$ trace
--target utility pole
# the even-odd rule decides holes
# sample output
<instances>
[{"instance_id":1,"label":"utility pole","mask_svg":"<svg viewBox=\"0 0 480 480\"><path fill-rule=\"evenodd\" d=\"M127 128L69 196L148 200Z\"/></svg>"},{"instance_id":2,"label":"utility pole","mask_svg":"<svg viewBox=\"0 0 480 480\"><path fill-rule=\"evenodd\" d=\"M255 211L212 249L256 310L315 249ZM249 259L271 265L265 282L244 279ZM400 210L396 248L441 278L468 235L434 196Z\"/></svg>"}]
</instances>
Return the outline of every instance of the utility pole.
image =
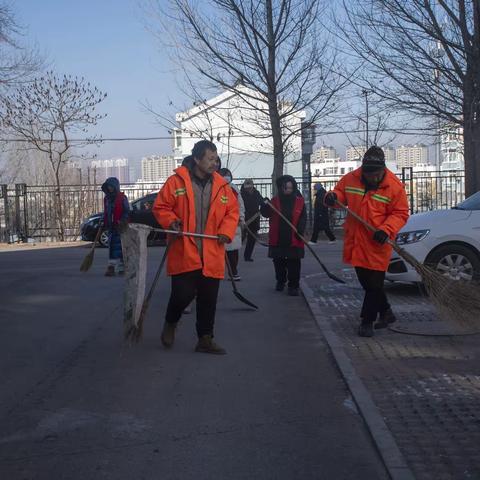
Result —
<instances>
[{"instance_id":1,"label":"utility pole","mask_svg":"<svg viewBox=\"0 0 480 480\"><path fill-rule=\"evenodd\" d=\"M316 141L315 125L311 125L302 123L301 137L302 143L302 192L306 205L306 209L308 213L309 222L311 225L312 219L312 197L311 164L311 155L313 152L313 147Z\"/></svg>"},{"instance_id":2,"label":"utility pole","mask_svg":"<svg viewBox=\"0 0 480 480\"><path fill-rule=\"evenodd\" d=\"M366 96L365 97L365 107L366 111L365 126L365 145L367 151L369 147L369 109L368 96L370 92L369 90L365 89L362 90L362 95Z\"/></svg>"}]
</instances>

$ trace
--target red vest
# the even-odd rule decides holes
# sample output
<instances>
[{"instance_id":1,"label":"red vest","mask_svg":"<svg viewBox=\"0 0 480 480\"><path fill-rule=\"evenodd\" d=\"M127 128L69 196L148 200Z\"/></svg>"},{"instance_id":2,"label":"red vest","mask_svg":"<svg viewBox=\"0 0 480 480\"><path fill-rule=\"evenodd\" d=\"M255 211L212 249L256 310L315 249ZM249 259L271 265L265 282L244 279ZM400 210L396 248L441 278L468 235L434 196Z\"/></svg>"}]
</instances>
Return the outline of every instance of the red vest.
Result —
<instances>
[{"instance_id":1,"label":"red vest","mask_svg":"<svg viewBox=\"0 0 480 480\"><path fill-rule=\"evenodd\" d=\"M123 201L125 197L124 192L120 192L116 195L115 199L113 212L112 227L118 224L122 216L123 212ZM107 204L107 198L105 195L104 202L104 225L110 225L109 220L111 220L107 218L108 213Z\"/></svg>"},{"instance_id":2,"label":"red vest","mask_svg":"<svg viewBox=\"0 0 480 480\"><path fill-rule=\"evenodd\" d=\"M269 246L278 246L280 226L281 217L275 211L269 220ZM305 204L303 197L297 196L295 200L294 208L293 209L291 223L297 227L302 212ZM292 228L291 246L302 248L304 247L304 242L296 236ZM272 205L279 211L281 212L281 206L279 197L277 196L271 200Z\"/></svg>"}]
</instances>

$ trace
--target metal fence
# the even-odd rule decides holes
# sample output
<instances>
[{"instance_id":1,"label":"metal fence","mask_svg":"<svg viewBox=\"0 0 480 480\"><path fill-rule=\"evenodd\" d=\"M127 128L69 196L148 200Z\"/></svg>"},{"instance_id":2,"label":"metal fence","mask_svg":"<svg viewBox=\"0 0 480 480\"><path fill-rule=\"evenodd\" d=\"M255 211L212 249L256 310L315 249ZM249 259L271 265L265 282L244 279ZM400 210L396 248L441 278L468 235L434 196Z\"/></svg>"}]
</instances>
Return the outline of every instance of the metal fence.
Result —
<instances>
[{"instance_id":1,"label":"metal fence","mask_svg":"<svg viewBox=\"0 0 480 480\"><path fill-rule=\"evenodd\" d=\"M79 238L81 225L84 219L103 210L103 194L99 185L73 185L62 186L59 196L54 186L31 186L23 184L17 184L12 186L0 185L0 242L39 241L50 241L58 239L58 219L55 212L59 201L62 212L62 220L66 240L74 240ZM464 171L432 171L414 172L412 168L405 168L398 175L405 186L409 199L411 212L415 213L435 209L450 209L464 199ZM149 183L147 184L130 184L122 185L122 189L126 194L131 203L149 193L158 191L163 183ZM311 183L297 179L299 189L307 198L309 191L317 181L328 190L334 187L341 176L312 177ZM257 188L264 197L271 198L273 189L271 179L267 178L259 178L254 180ZM240 188L243 179L236 179L234 183ZM308 205L310 211L312 205Z\"/></svg>"}]
</instances>

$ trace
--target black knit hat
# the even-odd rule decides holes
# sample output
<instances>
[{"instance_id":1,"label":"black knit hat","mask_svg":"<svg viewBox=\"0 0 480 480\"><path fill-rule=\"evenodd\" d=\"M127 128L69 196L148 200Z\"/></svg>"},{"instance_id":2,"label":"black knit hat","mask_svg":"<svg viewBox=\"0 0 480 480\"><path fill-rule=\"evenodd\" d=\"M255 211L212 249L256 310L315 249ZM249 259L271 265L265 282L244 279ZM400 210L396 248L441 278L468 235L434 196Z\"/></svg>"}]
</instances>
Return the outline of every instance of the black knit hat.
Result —
<instances>
[{"instance_id":1,"label":"black knit hat","mask_svg":"<svg viewBox=\"0 0 480 480\"><path fill-rule=\"evenodd\" d=\"M385 161L385 155L383 151L380 147L376 146L371 146L366 152L363 158L362 163L362 170L366 172L371 172L383 169L386 166Z\"/></svg>"}]
</instances>

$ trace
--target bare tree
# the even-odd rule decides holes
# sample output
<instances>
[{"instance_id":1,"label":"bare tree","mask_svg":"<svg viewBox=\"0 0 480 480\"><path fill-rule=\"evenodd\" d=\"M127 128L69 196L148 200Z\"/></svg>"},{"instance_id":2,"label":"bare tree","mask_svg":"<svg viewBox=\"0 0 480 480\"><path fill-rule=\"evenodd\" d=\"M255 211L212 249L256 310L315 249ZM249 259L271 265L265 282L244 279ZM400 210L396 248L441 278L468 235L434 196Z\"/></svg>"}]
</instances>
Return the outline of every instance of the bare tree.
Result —
<instances>
[{"instance_id":1,"label":"bare tree","mask_svg":"<svg viewBox=\"0 0 480 480\"><path fill-rule=\"evenodd\" d=\"M354 2L343 1L348 22L339 23L343 38L364 66L363 77L368 87L372 89L392 108L398 108L427 120L436 119L436 128L450 124L463 126L465 143L464 152L466 176L466 194L469 195L480 189L480 0L358 0Z\"/></svg>"},{"instance_id":2,"label":"bare tree","mask_svg":"<svg viewBox=\"0 0 480 480\"><path fill-rule=\"evenodd\" d=\"M207 85L219 87L236 93L255 110L268 119L268 133L273 143L274 166L271 177L275 178L283 173L285 157L285 146L292 137L300 134L300 125L293 127L290 119L306 110L309 116L308 124L316 123L321 117L323 125L336 109L335 100L340 89L346 82L335 73L336 56L324 38L325 30L318 27L321 14L320 0L212 0L201 9L198 3L191 0L169 0L169 8L163 8L160 0L150 0L156 5L163 28L159 33L165 38L165 30L172 32L176 58L183 66L187 65L196 77L207 81Z\"/></svg>"},{"instance_id":3,"label":"bare tree","mask_svg":"<svg viewBox=\"0 0 480 480\"><path fill-rule=\"evenodd\" d=\"M82 78L68 76L58 77L52 71L45 75L36 79L31 83L21 86L0 100L0 109L2 117L2 126L18 141L23 141L26 149L35 149L46 154L52 172L55 180L55 208L58 236L61 241L65 240L65 231L61 196L62 174L62 166L72 159L73 147L78 148L98 142L95 138L86 139L80 142L72 141L71 135L76 133L84 136L87 132L89 127L96 125L98 121L106 116L95 112L98 105L107 96Z\"/></svg>"},{"instance_id":4,"label":"bare tree","mask_svg":"<svg viewBox=\"0 0 480 480\"><path fill-rule=\"evenodd\" d=\"M7 89L31 79L31 76L43 65L43 59L35 49L29 49L21 45L22 28L17 23L11 9L6 2L0 3L0 94L4 94Z\"/></svg>"}]
</instances>

